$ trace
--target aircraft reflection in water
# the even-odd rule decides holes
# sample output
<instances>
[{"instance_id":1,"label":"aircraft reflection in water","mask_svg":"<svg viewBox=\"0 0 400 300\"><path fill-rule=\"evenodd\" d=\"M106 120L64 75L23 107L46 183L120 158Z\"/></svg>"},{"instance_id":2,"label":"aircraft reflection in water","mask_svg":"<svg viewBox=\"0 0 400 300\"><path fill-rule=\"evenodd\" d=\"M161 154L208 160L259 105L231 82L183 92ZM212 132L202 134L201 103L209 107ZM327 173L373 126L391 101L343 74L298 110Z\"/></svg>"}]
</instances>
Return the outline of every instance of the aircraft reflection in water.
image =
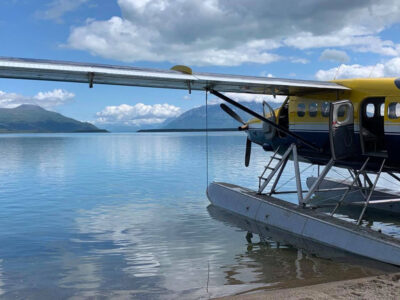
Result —
<instances>
[{"instance_id":1,"label":"aircraft reflection in water","mask_svg":"<svg viewBox=\"0 0 400 300\"><path fill-rule=\"evenodd\" d=\"M268 226L252 219L228 212L211 204L206 208L213 219L243 230L243 239L248 241L247 250L244 254L237 255L237 264L225 267L227 284L232 285L242 283L238 277L240 269L249 268L249 263L252 269L257 268L257 263L263 277L262 281L271 283L264 288L273 287L287 287L304 285L306 280L307 284L323 282L336 278L339 270L341 274L341 279L355 278L360 276L360 268L367 276L372 272L398 272L400 268L385 264L317 243L274 227Z\"/></svg>"}]
</instances>

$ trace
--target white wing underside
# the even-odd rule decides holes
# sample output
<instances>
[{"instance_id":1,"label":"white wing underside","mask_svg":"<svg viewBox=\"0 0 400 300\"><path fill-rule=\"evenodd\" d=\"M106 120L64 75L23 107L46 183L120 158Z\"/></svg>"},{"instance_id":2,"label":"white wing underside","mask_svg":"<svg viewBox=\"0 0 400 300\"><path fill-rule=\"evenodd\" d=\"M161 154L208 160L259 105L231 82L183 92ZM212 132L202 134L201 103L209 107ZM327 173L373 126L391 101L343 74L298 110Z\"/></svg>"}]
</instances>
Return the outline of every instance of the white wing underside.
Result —
<instances>
[{"instance_id":1,"label":"white wing underside","mask_svg":"<svg viewBox=\"0 0 400 300\"><path fill-rule=\"evenodd\" d=\"M301 80L246 76L205 73L198 73L186 74L172 70L164 70L130 67L57 61L0 57L0 78L7 78L71 82L86 83L91 85L100 84L151 87L172 89L201 90L212 89L221 92L227 92L276 95L295 95L323 91L339 91L348 90L348 88L332 82Z\"/></svg>"}]
</instances>

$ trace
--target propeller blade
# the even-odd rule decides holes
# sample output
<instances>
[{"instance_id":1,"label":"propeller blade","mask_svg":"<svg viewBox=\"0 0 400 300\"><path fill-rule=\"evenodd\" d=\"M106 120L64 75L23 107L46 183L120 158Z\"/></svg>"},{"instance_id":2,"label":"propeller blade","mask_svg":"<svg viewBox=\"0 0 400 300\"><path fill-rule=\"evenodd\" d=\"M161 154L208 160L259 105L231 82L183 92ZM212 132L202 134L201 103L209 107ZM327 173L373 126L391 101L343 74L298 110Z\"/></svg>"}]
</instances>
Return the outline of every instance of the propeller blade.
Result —
<instances>
[{"instance_id":1,"label":"propeller blade","mask_svg":"<svg viewBox=\"0 0 400 300\"><path fill-rule=\"evenodd\" d=\"M246 144L245 161L245 166L248 167L249 165L251 153L251 145L252 143L250 139L248 138L247 137Z\"/></svg>"},{"instance_id":2,"label":"propeller blade","mask_svg":"<svg viewBox=\"0 0 400 300\"><path fill-rule=\"evenodd\" d=\"M224 104L220 104L221 109L223 110L233 118L244 125L246 124L241 118L238 114L237 114L230 108L226 105Z\"/></svg>"}]
</instances>

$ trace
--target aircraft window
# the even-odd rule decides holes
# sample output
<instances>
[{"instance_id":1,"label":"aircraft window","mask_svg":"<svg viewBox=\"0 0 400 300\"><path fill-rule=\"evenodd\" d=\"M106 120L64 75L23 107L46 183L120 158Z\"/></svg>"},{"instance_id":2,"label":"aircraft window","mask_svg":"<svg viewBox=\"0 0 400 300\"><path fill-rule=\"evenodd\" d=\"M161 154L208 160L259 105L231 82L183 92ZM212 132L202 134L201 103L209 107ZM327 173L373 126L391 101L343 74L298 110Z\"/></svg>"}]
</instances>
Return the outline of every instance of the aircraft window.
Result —
<instances>
[{"instance_id":1,"label":"aircraft window","mask_svg":"<svg viewBox=\"0 0 400 300\"><path fill-rule=\"evenodd\" d=\"M321 113L323 117L329 117L330 111L330 103L328 102L323 102L321 106Z\"/></svg>"},{"instance_id":2,"label":"aircraft window","mask_svg":"<svg viewBox=\"0 0 400 300\"><path fill-rule=\"evenodd\" d=\"M304 117L305 115L306 107L304 103L299 103L298 106L297 111L297 115L300 117Z\"/></svg>"},{"instance_id":3,"label":"aircraft window","mask_svg":"<svg viewBox=\"0 0 400 300\"><path fill-rule=\"evenodd\" d=\"M389 119L396 119L400 117L400 103L396 102L393 102L389 104L388 109L388 115Z\"/></svg>"},{"instance_id":4,"label":"aircraft window","mask_svg":"<svg viewBox=\"0 0 400 300\"><path fill-rule=\"evenodd\" d=\"M370 118L374 117L375 113L375 107L373 103L368 103L366 107L366 109L365 113L368 118Z\"/></svg>"},{"instance_id":5,"label":"aircraft window","mask_svg":"<svg viewBox=\"0 0 400 300\"><path fill-rule=\"evenodd\" d=\"M318 104L316 103L310 103L309 106L309 113L310 117L315 117L317 116L318 108Z\"/></svg>"},{"instance_id":6,"label":"aircraft window","mask_svg":"<svg viewBox=\"0 0 400 300\"><path fill-rule=\"evenodd\" d=\"M380 107L380 116L382 116L383 118L385 109L385 105L383 102Z\"/></svg>"},{"instance_id":7,"label":"aircraft window","mask_svg":"<svg viewBox=\"0 0 400 300\"><path fill-rule=\"evenodd\" d=\"M341 121L347 118L345 117L347 116L345 116L347 112L348 108L347 106L340 106L338 112L338 117L343 119L338 119Z\"/></svg>"},{"instance_id":8,"label":"aircraft window","mask_svg":"<svg viewBox=\"0 0 400 300\"><path fill-rule=\"evenodd\" d=\"M351 106L347 104L339 106L337 112L337 117L336 119L338 124L345 125L350 123L353 121L352 116L352 106Z\"/></svg>"}]
</instances>

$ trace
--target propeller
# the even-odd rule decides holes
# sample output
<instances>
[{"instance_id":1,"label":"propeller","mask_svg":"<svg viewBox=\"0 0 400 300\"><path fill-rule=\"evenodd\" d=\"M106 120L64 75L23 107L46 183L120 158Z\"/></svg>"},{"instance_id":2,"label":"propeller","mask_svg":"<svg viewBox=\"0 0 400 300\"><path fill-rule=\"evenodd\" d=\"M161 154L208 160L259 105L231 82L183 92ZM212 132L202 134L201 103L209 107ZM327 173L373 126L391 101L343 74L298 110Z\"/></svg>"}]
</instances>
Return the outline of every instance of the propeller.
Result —
<instances>
[{"instance_id":1,"label":"propeller","mask_svg":"<svg viewBox=\"0 0 400 300\"><path fill-rule=\"evenodd\" d=\"M221 109L223 110L233 118L244 125L246 125L246 124L238 114L237 114L230 108L226 105L224 104L220 104Z\"/></svg>"},{"instance_id":2,"label":"propeller","mask_svg":"<svg viewBox=\"0 0 400 300\"><path fill-rule=\"evenodd\" d=\"M251 147L252 143L250 139L248 138L247 137L246 144L245 161L245 166L248 167L249 165L251 153Z\"/></svg>"},{"instance_id":3,"label":"propeller","mask_svg":"<svg viewBox=\"0 0 400 300\"><path fill-rule=\"evenodd\" d=\"M224 104L220 104L221 109L223 110L233 118L238 121L238 122L243 124L243 126L241 126L240 125L239 130L247 130L248 128L248 124L245 122L244 122L242 118L230 108L226 105ZM246 143L245 162L245 166L248 167L249 165L251 153L251 146L252 142L251 141L249 138L247 138Z\"/></svg>"},{"instance_id":4,"label":"propeller","mask_svg":"<svg viewBox=\"0 0 400 300\"><path fill-rule=\"evenodd\" d=\"M285 134L295 139L296 142L300 143L317 152L322 153L323 149L316 146L314 144L286 128L263 116L241 104L231 99L225 95L218 92L218 91L212 89L208 91L214 95L223 100L251 115L256 118L268 124L273 127L280 132Z\"/></svg>"},{"instance_id":5,"label":"propeller","mask_svg":"<svg viewBox=\"0 0 400 300\"><path fill-rule=\"evenodd\" d=\"M246 122L244 122L242 118L230 108L226 105L224 104L220 104L221 109L223 110L233 118L239 122L243 124L243 125L238 128L238 129L242 131L243 130L247 130L249 126Z\"/></svg>"}]
</instances>

